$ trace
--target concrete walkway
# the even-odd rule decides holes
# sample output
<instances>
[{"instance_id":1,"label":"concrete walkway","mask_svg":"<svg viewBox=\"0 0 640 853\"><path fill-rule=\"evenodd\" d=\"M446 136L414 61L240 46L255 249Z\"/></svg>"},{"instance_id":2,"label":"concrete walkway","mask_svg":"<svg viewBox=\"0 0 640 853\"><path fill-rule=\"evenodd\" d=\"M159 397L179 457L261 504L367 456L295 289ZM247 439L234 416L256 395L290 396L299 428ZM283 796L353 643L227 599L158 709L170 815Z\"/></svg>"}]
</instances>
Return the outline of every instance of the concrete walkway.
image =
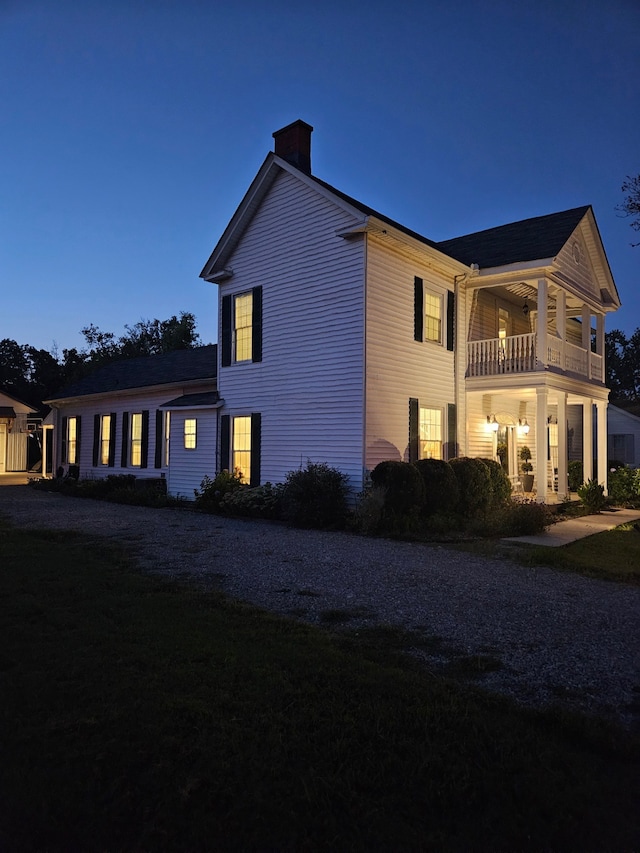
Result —
<instances>
[{"instance_id":1,"label":"concrete walkway","mask_svg":"<svg viewBox=\"0 0 640 853\"><path fill-rule=\"evenodd\" d=\"M531 536L509 537L501 540L508 543L538 545L552 547L559 547L589 536L611 530L621 525L640 520L640 510L622 509L604 511L599 514L585 516L553 524L549 529L540 534Z\"/></svg>"}]
</instances>

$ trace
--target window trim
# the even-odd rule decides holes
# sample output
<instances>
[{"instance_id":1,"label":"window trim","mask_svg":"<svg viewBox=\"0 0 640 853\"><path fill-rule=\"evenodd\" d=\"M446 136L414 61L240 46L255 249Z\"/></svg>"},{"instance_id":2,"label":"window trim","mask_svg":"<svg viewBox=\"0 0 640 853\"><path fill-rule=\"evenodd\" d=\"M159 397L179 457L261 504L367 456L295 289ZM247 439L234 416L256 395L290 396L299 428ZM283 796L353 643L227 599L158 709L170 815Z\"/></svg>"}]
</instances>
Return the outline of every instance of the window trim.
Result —
<instances>
[{"instance_id":1,"label":"window trim","mask_svg":"<svg viewBox=\"0 0 640 853\"><path fill-rule=\"evenodd\" d=\"M170 460L170 445L171 423L171 411L164 411L163 448L163 452L162 467L168 468Z\"/></svg>"},{"instance_id":2,"label":"window trim","mask_svg":"<svg viewBox=\"0 0 640 853\"><path fill-rule=\"evenodd\" d=\"M418 408L418 459L444 459L444 433L445 421L444 410L442 406L429 405L429 406L419 403ZM437 412L439 415L439 427L440 439L422 439L422 433L423 419L422 412ZM431 455L424 455L422 446L428 443L434 444L439 443L439 456Z\"/></svg>"},{"instance_id":3,"label":"window trim","mask_svg":"<svg viewBox=\"0 0 640 853\"><path fill-rule=\"evenodd\" d=\"M143 416L142 411L131 413L130 418L129 443L129 463L131 467L142 468L143 428ZM134 424L138 424L138 430L134 429ZM134 435L139 430L139 436ZM138 461L134 461L136 456Z\"/></svg>"},{"instance_id":4,"label":"window trim","mask_svg":"<svg viewBox=\"0 0 640 853\"><path fill-rule=\"evenodd\" d=\"M232 359L233 363L240 364L248 363L253 361L253 339L254 317L254 295L252 290L248 290L233 294L232 301ZM250 299L250 308L246 313L249 320L248 324L238 327L238 301ZM243 333L244 345L248 354L241 358L238 357L239 332Z\"/></svg>"},{"instance_id":5,"label":"window trim","mask_svg":"<svg viewBox=\"0 0 640 853\"><path fill-rule=\"evenodd\" d=\"M103 414L100 415L100 431L99 448L98 465L106 467L110 465L111 452L112 414Z\"/></svg>"},{"instance_id":6,"label":"window trim","mask_svg":"<svg viewBox=\"0 0 640 853\"><path fill-rule=\"evenodd\" d=\"M77 445L78 443L78 420L77 416L69 416L67 419L67 427L65 439L66 443L66 460L68 464L74 465L78 463ZM73 423L73 437L71 439L72 425Z\"/></svg>"},{"instance_id":7,"label":"window trim","mask_svg":"<svg viewBox=\"0 0 640 853\"><path fill-rule=\"evenodd\" d=\"M189 451L197 449L197 418L185 418L183 425L183 449ZM192 424L193 426L193 430L188 430L188 426ZM191 444L191 439L193 440L193 444Z\"/></svg>"},{"instance_id":8,"label":"window trim","mask_svg":"<svg viewBox=\"0 0 640 853\"><path fill-rule=\"evenodd\" d=\"M442 294L424 285L423 302L423 338L424 342L441 346L443 345L443 308L444 300ZM427 314L427 305L429 296L438 304L438 316ZM430 324L429 320L435 320L438 324L438 337L427 337Z\"/></svg>"}]
</instances>

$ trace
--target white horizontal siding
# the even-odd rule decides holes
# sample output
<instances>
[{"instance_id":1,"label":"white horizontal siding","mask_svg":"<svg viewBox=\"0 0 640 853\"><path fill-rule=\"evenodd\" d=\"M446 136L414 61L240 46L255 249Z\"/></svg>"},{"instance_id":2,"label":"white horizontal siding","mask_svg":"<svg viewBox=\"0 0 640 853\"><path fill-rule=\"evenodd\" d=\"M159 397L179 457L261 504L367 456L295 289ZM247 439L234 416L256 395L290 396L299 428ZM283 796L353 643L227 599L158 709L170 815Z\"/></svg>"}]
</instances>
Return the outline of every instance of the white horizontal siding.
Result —
<instances>
[{"instance_id":1,"label":"white horizontal siding","mask_svg":"<svg viewBox=\"0 0 640 853\"><path fill-rule=\"evenodd\" d=\"M359 483L362 473L363 364L363 238L348 241L336 236L336 231L354 223L352 217L292 175L283 172L273 185L229 262L234 277L220 287L220 296L238 293L259 285L263 287L263 360L259 363L245 363L219 368L219 386L227 414L235 415L259 412L262 416L261 481L278 482L307 459L326 462L341 469Z\"/></svg>"},{"instance_id":2,"label":"white horizontal siding","mask_svg":"<svg viewBox=\"0 0 640 853\"><path fill-rule=\"evenodd\" d=\"M559 252L555 260L555 265L562 273L574 285L573 289L574 293L580 293L592 300L601 301L599 288L592 264L592 260L587 248L582 229L587 225L580 225ZM574 255L574 246L577 242L580 254L578 262Z\"/></svg>"},{"instance_id":3,"label":"white horizontal siding","mask_svg":"<svg viewBox=\"0 0 640 853\"><path fill-rule=\"evenodd\" d=\"M156 411L169 400L194 390L188 386L173 386L162 390L140 391L134 394L120 394L111 398L92 399L59 405L54 441L55 445L55 470L60 465L62 433L62 417L81 417L81 429L80 452L78 461L81 478L93 477L98 478L120 474L131 474L139 478L168 477L169 473L162 454L162 467L154 468L156 443ZM122 417L124 412L131 414L144 411L149 410L149 434L147 460L147 468L121 465L122 447ZM95 414L99 415L116 414L115 448L114 466L101 465L93 466L94 420ZM131 432L131 416L129 422L129 440ZM163 439L162 433L158 438L161 443ZM215 412L211 416L215 422ZM172 434L174 429L172 421Z\"/></svg>"},{"instance_id":4,"label":"white horizontal siding","mask_svg":"<svg viewBox=\"0 0 640 853\"><path fill-rule=\"evenodd\" d=\"M213 409L201 410L178 409L171 412L168 484L168 494L190 500L194 500L194 490L199 488L205 476L214 477L216 470L217 432L217 411ZM196 449L184 449L184 423L186 419L196 419Z\"/></svg>"},{"instance_id":5,"label":"white horizontal siding","mask_svg":"<svg viewBox=\"0 0 640 853\"><path fill-rule=\"evenodd\" d=\"M447 294L454 284L437 275L428 264L429 259L426 251L423 265L415 258L394 250L374 237L368 237L367 259L366 401L366 466L370 471L378 462L388 459L408 460L409 398L418 398L421 406L443 408L443 443L447 441L446 423L447 405L455 402L454 354L446 349L446 316ZM442 345L414 340L414 276L422 278L426 287L443 297Z\"/></svg>"}]
</instances>

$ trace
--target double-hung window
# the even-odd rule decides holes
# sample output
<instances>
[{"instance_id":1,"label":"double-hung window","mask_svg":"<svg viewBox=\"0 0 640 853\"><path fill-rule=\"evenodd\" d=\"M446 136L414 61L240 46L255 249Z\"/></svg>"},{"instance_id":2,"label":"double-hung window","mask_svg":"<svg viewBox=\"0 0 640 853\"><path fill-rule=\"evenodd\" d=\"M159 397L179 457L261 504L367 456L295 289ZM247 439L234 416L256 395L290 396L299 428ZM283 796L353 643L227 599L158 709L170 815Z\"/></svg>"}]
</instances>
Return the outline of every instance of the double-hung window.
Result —
<instances>
[{"instance_id":1,"label":"double-hung window","mask_svg":"<svg viewBox=\"0 0 640 853\"><path fill-rule=\"evenodd\" d=\"M425 289L424 296L424 340L438 343L442 343L442 296Z\"/></svg>"},{"instance_id":2,"label":"double-hung window","mask_svg":"<svg viewBox=\"0 0 640 853\"><path fill-rule=\"evenodd\" d=\"M130 455L130 463L132 467L140 467L142 462L142 413L132 413L131 418Z\"/></svg>"},{"instance_id":3,"label":"double-hung window","mask_svg":"<svg viewBox=\"0 0 640 853\"><path fill-rule=\"evenodd\" d=\"M417 276L414 279L414 340L420 342L428 342L445 346L448 351L453 351L455 344L455 298L453 292L447 290L439 291L437 287L431 287L421 278Z\"/></svg>"},{"instance_id":4,"label":"double-hung window","mask_svg":"<svg viewBox=\"0 0 640 853\"><path fill-rule=\"evenodd\" d=\"M236 294L226 294L222 297L221 310L221 366L225 367L237 363L262 362L262 286L257 286Z\"/></svg>"},{"instance_id":5,"label":"double-hung window","mask_svg":"<svg viewBox=\"0 0 640 853\"><path fill-rule=\"evenodd\" d=\"M248 483L250 478L251 464L251 416L239 416L233 418L232 435L233 448L232 457L233 470L239 472L243 483Z\"/></svg>"},{"instance_id":6,"label":"double-hung window","mask_svg":"<svg viewBox=\"0 0 640 853\"><path fill-rule=\"evenodd\" d=\"M184 422L184 449L196 449L197 445L197 419L193 418L187 418Z\"/></svg>"},{"instance_id":7,"label":"double-hung window","mask_svg":"<svg viewBox=\"0 0 640 853\"><path fill-rule=\"evenodd\" d=\"M419 407L419 459L443 459L442 409L438 408Z\"/></svg>"},{"instance_id":8,"label":"double-hung window","mask_svg":"<svg viewBox=\"0 0 640 853\"><path fill-rule=\"evenodd\" d=\"M111 420L112 416L109 414L101 415L100 424L100 455L99 460L101 465L109 465L110 459Z\"/></svg>"},{"instance_id":9,"label":"double-hung window","mask_svg":"<svg viewBox=\"0 0 640 853\"><path fill-rule=\"evenodd\" d=\"M170 458L170 437L171 415L171 411L166 411L164 414L164 454L163 461L164 467L168 467Z\"/></svg>"},{"instance_id":10,"label":"double-hung window","mask_svg":"<svg viewBox=\"0 0 640 853\"><path fill-rule=\"evenodd\" d=\"M252 361L252 330L253 296L252 292L248 292L234 296L234 362Z\"/></svg>"},{"instance_id":11,"label":"double-hung window","mask_svg":"<svg viewBox=\"0 0 640 853\"><path fill-rule=\"evenodd\" d=\"M77 417L69 417L67 423L67 434L66 438L67 442L67 462L70 464L76 464L78 460L77 459Z\"/></svg>"}]
</instances>

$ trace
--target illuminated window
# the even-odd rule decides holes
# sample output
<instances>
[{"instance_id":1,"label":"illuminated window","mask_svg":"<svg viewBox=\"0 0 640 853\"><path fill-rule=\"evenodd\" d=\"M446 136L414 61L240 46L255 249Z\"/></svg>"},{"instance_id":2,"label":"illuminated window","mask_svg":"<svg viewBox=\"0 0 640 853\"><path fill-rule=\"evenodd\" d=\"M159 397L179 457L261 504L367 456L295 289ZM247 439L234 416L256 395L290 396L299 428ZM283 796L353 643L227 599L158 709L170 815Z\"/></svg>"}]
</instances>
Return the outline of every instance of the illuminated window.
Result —
<instances>
[{"instance_id":1,"label":"illuminated window","mask_svg":"<svg viewBox=\"0 0 640 853\"><path fill-rule=\"evenodd\" d=\"M241 475L242 482L248 483L250 479L251 459L251 416L233 417L233 444L232 463L234 471L238 470Z\"/></svg>"},{"instance_id":2,"label":"illuminated window","mask_svg":"<svg viewBox=\"0 0 640 853\"><path fill-rule=\"evenodd\" d=\"M197 423L196 419L185 419L184 424L184 449L196 449L197 437Z\"/></svg>"},{"instance_id":3,"label":"illuminated window","mask_svg":"<svg viewBox=\"0 0 640 853\"><path fill-rule=\"evenodd\" d=\"M441 343L442 339L442 297L425 290L424 295L424 330L425 340Z\"/></svg>"},{"instance_id":4,"label":"illuminated window","mask_svg":"<svg viewBox=\"0 0 640 853\"><path fill-rule=\"evenodd\" d=\"M234 301L234 358L235 362L248 361L252 360L252 328L253 306L253 294L250 292L235 296Z\"/></svg>"},{"instance_id":5,"label":"illuminated window","mask_svg":"<svg viewBox=\"0 0 640 853\"><path fill-rule=\"evenodd\" d=\"M105 465L109 465L110 438L111 424L111 415L102 415L100 422L100 464Z\"/></svg>"},{"instance_id":6,"label":"illuminated window","mask_svg":"<svg viewBox=\"0 0 640 853\"><path fill-rule=\"evenodd\" d=\"M130 459L131 466L140 468L142 459L142 413L135 413L131 415Z\"/></svg>"},{"instance_id":7,"label":"illuminated window","mask_svg":"<svg viewBox=\"0 0 640 853\"><path fill-rule=\"evenodd\" d=\"M77 421L76 417L69 417L67 424L67 460L69 464L77 464Z\"/></svg>"},{"instance_id":8,"label":"illuminated window","mask_svg":"<svg viewBox=\"0 0 640 853\"><path fill-rule=\"evenodd\" d=\"M164 417L164 466L167 467L169 466L170 432L170 427L171 413L167 410Z\"/></svg>"},{"instance_id":9,"label":"illuminated window","mask_svg":"<svg viewBox=\"0 0 640 853\"><path fill-rule=\"evenodd\" d=\"M419 458L424 459L442 459L442 409L420 407L419 414Z\"/></svg>"}]
</instances>

